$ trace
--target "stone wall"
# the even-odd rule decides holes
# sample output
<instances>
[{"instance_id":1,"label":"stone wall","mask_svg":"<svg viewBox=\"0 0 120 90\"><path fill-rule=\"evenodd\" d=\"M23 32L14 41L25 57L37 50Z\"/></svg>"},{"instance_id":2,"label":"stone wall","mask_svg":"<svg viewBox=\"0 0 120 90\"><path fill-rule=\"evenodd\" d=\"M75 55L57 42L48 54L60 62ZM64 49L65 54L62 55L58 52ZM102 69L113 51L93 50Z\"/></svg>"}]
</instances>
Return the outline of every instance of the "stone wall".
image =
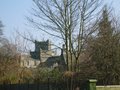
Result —
<instances>
[{"instance_id":1,"label":"stone wall","mask_svg":"<svg viewBox=\"0 0 120 90\"><path fill-rule=\"evenodd\" d=\"M120 90L120 85L110 85L108 86L96 86L96 90Z\"/></svg>"},{"instance_id":2,"label":"stone wall","mask_svg":"<svg viewBox=\"0 0 120 90\"><path fill-rule=\"evenodd\" d=\"M31 68L35 68L40 64L40 60L36 60L31 58L30 55L26 54L28 55L23 54L25 55L21 55L20 66L22 67Z\"/></svg>"},{"instance_id":3,"label":"stone wall","mask_svg":"<svg viewBox=\"0 0 120 90\"><path fill-rule=\"evenodd\" d=\"M87 90L120 90L120 85L112 85L100 86L96 86L96 84L97 80L89 80L87 88Z\"/></svg>"}]
</instances>

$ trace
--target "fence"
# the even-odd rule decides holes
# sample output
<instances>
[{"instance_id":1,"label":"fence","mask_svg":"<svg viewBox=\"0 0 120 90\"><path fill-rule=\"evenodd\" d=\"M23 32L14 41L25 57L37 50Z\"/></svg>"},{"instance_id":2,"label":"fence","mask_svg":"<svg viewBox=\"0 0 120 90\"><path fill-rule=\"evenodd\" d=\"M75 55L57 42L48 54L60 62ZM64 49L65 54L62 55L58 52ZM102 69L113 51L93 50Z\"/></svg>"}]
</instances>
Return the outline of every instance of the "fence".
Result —
<instances>
[{"instance_id":1,"label":"fence","mask_svg":"<svg viewBox=\"0 0 120 90\"><path fill-rule=\"evenodd\" d=\"M0 85L0 90L49 90L47 85L43 84L45 85L39 84L41 85L37 84L3 84L5 85Z\"/></svg>"},{"instance_id":2,"label":"fence","mask_svg":"<svg viewBox=\"0 0 120 90\"><path fill-rule=\"evenodd\" d=\"M72 82L68 80L69 81L61 82L52 82L44 83L30 84L4 84L0 85L0 90L87 90L86 87L86 81L80 81L82 80L78 81L72 81Z\"/></svg>"},{"instance_id":3,"label":"fence","mask_svg":"<svg viewBox=\"0 0 120 90\"><path fill-rule=\"evenodd\" d=\"M4 84L0 85L0 90L120 90L120 85L116 85L102 86L96 86L96 82L98 81L94 80L90 80L88 81L84 81L74 82L76 81L70 82L66 82L52 83L51 82L45 83L31 84Z\"/></svg>"}]
</instances>

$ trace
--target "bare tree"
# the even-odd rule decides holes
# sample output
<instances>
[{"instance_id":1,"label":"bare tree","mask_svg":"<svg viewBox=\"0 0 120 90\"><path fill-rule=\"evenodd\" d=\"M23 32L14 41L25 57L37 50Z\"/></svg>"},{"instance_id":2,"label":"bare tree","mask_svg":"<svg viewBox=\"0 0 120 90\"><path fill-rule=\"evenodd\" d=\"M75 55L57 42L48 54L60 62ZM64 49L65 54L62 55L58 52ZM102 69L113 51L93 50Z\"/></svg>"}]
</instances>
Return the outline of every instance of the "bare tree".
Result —
<instances>
[{"instance_id":1,"label":"bare tree","mask_svg":"<svg viewBox=\"0 0 120 90\"><path fill-rule=\"evenodd\" d=\"M4 27L1 21L0 22L0 35L4 34L3 33L2 28Z\"/></svg>"},{"instance_id":2,"label":"bare tree","mask_svg":"<svg viewBox=\"0 0 120 90\"><path fill-rule=\"evenodd\" d=\"M65 46L66 58L67 66L67 70L77 70L77 66L80 61L80 58L79 58L83 49L83 47L88 36L89 35L93 33L94 31L93 26L95 25L91 25L92 21L96 20L95 19L96 13L99 11L98 8L100 6L101 0L33 0L36 6L37 7L32 9L36 12L33 15L36 17L33 19L28 17L27 19L38 29L41 30L46 33L55 37L64 42ZM72 67L75 66L74 68Z\"/></svg>"}]
</instances>

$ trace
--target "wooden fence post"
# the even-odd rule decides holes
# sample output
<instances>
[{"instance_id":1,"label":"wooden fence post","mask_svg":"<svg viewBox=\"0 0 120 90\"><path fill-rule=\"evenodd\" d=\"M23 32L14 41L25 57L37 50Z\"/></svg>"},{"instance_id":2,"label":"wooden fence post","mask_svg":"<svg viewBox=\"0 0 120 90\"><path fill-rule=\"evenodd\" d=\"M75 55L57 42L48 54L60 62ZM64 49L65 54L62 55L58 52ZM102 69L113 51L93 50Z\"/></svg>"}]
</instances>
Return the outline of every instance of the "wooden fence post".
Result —
<instances>
[{"instance_id":1,"label":"wooden fence post","mask_svg":"<svg viewBox=\"0 0 120 90\"><path fill-rule=\"evenodd\" d=\"M88 83L88 90L96 90L96 86L97 80L93 79L90 79Z\"/></svg>"}]
</instances>

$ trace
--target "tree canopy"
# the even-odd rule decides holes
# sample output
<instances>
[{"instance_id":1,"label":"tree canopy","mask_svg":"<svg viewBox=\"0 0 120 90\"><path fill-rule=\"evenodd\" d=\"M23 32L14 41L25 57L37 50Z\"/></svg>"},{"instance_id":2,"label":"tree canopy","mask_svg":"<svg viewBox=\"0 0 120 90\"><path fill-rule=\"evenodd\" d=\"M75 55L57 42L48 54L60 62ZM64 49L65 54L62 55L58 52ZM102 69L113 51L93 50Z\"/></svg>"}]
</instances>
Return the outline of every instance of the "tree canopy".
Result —
<instances>
[{"instance_id":1,"label":"tree canopy","mask_svg":"<svg viewBox=\"0 0 120 90\"><path fill-rule=\"evenodd\" d=\"M98 34L95 38L94 36L91 41L88 46L89 46L88 50L86 50L88 54L89 59L88 62L84 63L84 65L81 65L82 69L85 70L87 76L85 77L89 77L98 79L98 83L101 84L120 84L120 66L120 36L119 32L116 32L115 28L116 26L111 24L113 23L112 19L110 22L109 17L108 10L105 8L103 11L102 15L102 19L100 21L98 25ZM89 66L89 69L86 67Z\"/></svg>"}]
</instances>

